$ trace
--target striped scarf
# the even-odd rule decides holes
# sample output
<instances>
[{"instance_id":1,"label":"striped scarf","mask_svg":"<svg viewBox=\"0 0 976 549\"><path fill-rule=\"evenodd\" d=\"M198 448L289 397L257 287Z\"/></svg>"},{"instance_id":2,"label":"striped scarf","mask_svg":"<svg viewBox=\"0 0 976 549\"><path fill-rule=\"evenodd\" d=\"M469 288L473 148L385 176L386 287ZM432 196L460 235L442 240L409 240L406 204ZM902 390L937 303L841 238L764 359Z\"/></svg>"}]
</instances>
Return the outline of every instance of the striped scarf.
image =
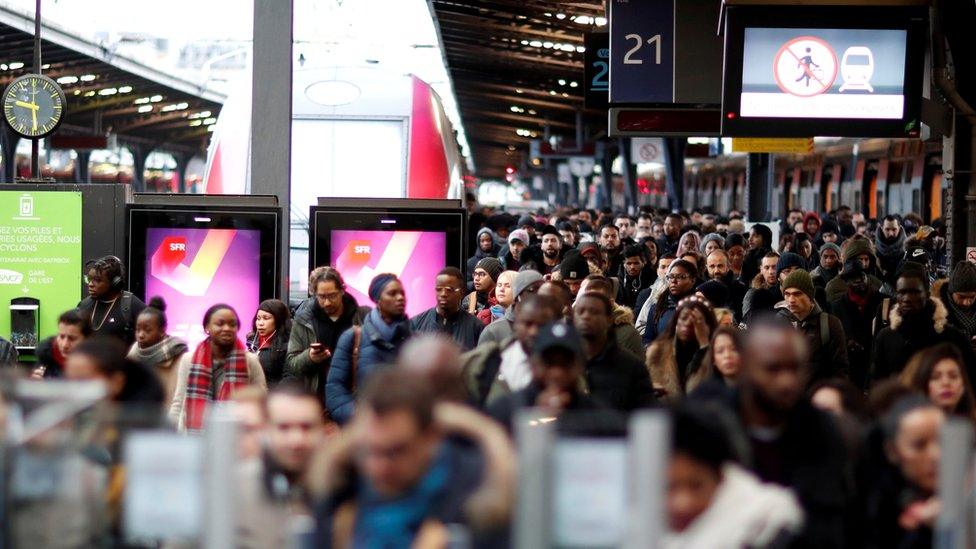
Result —
<instances>
[{"instance_id":1,"label":"striped scarf","mask_svg":"<svg viewBox=\"0 0 976 549\"><path fill-rule=\"evenodd\" d=\"M212 370L212 356L211 341L209 337L199 344L194 353L190 364L185 401L185 425L188 433L202 433L203 421L208 404L211 400ZM246 358L246 350L240 341L236 339L234 347L225 359L223 370L223 378L220 386L216 388L216 401L229 400L236 388L247 386L250 382Z\"/></svg>"}]
</instances>

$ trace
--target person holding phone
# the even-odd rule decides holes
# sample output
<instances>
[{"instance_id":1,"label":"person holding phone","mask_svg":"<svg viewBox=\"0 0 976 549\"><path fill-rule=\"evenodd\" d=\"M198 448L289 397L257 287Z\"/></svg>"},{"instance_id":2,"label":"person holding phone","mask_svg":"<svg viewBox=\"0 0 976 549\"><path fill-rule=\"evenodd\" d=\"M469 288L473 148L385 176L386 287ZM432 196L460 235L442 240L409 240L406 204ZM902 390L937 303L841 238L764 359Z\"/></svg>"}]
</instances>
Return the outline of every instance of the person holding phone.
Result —
<instances>
[{"instance_id":1,"label":"person holding phone","mask_svg":"<svg viewBox=\"0 0 976 549\"><path fill-rule=\"evenodd\" d=\"M288 343L285 371L285 379L292 378L302 381L308 389L324 399L325 382L331 363L333 351L341 334L353 326L362 324L363 319L369 312L369 307L360 307L355 298L346 292L346 287L340 272L329 266L315 268L310 275L309 286L312 297L303 302L296 310Z\"/></svg>"}]
</instances>

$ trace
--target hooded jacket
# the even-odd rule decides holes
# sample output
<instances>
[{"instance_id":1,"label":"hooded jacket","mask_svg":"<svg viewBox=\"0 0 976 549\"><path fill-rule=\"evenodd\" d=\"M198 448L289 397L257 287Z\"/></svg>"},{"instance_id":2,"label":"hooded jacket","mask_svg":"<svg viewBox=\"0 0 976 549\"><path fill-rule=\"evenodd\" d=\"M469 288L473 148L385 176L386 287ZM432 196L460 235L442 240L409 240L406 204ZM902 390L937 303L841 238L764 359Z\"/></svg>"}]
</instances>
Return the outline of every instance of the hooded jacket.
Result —
<instances>
[{"instance_id":1,"label":"hooded jacket","mask_svg":"<svg viewBox=\"0 0 976 549\"><path fill-rule=\"evenodd\" d=\"M474 289L472 288L473 280L473 272L478 262L485 257L497 257L501 249L497 242L495 233L491 229L484 227L477 232L476 243L477 247L474 255L467 260L465 273L467 285L469 290ZM490 250L486 252L482 250L478 242L482 233L489 234L492 238L492 246Z\"/></svg>"},{"instance_id":2,"label":"hooded jacket","mask_svg":"<svg viewBox=\"0 0 976 549\"><path fill-rule=\"evenodd\" d=\"M840 298L830 303L829 312L838 318L842 325L847 345L850 368L850 379L859 389L866 389L867 385L873 338L874 320L883 298L878 292L873 292L869 290L863 311L860 310L847 294Z\"/></svg>"},{"instance_id":3,"label":"hooded jacket","mask_svg":"<svg viewBox=\"0 0 976 549\"><path fill-rule=\"evenodd\" d=\"M869 241L861 239L855 239L847 243L843 250L843 263L862 254L868 254L870 257L870 266L866 271L869 288L877 292L881 291L883 283L877 276L871 274L876 269L878 262L875 252ZM847 291L847 283L840 276L835 276L825 287L826 295L826 299L828 303L836 300L844 296Z\"/></svg>"},{"instance_id":4,"label":"hooded jacket","mask_svg":"<svg viewBox=\"0 0 976 549\"><path fill-rule=\"evenodd\" d=\"M634 326L635 320L633 310L620 304L616 304L612 313L612 319L611 319L613 335L616 343L619 348L629 352L639 359L643 354L643 346L640 335Z\"/></svg>"},{"instance_id":5,"label":"hooded jacket","mask_svg":"<svg viewBox=\"0 0 976 549\"><path fill-rule=\"evenodd\" d=\"M930 298L929 302L916 318L906 318L901 313L899 304L894 305L890 312L890 325L879 332L873 342L870 379L879 380L901 373L905 366L915 353L940 343L947 342L956 345L963 357L968 377L972 380L976 374L976 356L967 337L948 323L948 311L940 299Z\"/></svg>"}]
</instances>

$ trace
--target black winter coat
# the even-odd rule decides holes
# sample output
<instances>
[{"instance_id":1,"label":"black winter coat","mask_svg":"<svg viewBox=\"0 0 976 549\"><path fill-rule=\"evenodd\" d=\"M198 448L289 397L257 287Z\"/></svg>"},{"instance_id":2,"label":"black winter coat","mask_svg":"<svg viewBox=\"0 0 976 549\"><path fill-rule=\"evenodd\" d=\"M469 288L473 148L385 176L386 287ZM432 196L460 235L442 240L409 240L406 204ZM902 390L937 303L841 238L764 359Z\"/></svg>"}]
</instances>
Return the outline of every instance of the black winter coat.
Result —
<instances>
[{"instance_id":1,"label":"black winter coat","mask_svg":"<svg viewBox=\"0 0 976 549\"><path fill-rule=\"evenodd\" d=\"M470 350L477 346L480 335L484 327L483 323L476 317L461 309L453 318L445 318L440 316L435 308L431 308L412 318L410 322L412 333L442 333L451 337L461 348L462 352Z\"/></svg>"},{"instance_id":2,"label":"black winter coat","mask_svg":"<svg viewBox=\"0 0 976 549\"><path fill-rule=\"evenodd\" d=\"M611 335L603 351L587 361L584 375L591 395L614 409L623 412L630 412L640 408L653 406L656 402L648 371L644 364L630 353L619 348Z\"/></svg>"},{"instance_id":3,"label":"black winter coat","mask_svg":"<svg viewBox=\"0 0 976 549\"><path fill-rule=\"evenodd\" d=\"M907 318L900 314L898 305L893 306L890 313L890 325L879 332L875 338L872 350L871 371L871 380L876 381L900 373L916 352L944 342L954 344L962 354L968 376L972 380L976 374L976 357L968 339L962 332L947 323L947 310L940 300L930 298L930 302L917 318Z\"/></svg>"},{"instance_id":4,"label":"black winter coat","mask_svg":"<svg viewBox=\"0 0 976 549\"><path fill-rule=\"evenodd\" d=\"M840 320L846 338L849 366L849 375L852 382L862 390L867 388L870 361L873 342L873 332L874 320L883 298L878 292L872 292L867 299L863 312L846 295L830 304L829 312Z\"/></svg>"}]
</instances>

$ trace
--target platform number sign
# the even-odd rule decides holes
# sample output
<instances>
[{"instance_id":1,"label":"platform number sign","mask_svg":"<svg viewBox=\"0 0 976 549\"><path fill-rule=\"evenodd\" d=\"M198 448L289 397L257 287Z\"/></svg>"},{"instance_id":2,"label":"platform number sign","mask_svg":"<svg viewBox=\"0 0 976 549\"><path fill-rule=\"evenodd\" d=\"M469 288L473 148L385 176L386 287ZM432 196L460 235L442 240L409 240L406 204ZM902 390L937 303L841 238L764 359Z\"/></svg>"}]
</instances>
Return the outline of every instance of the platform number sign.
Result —
<instances>
[{"instance_id":1,"label":"platform number sign","mask_svg":"<svg viewBox=\"0 0 976 549\"><path fill-rule=\"evenodd\" d=\"M610 102L616 104L636 104L674 102L674 94L675 4L676 0L612 0L610 13Z\"/></svg>"},{"instance_id":2,"label":"platform number sign","mask_svg":"<svg viewBox=\"0 0 976 549\"><path fill-rule=\"evenodd\" d=\"M609 69L610 57L608 33L586 33L584 37L585 51L584 55L585 67L584 73L585 79L585 107L592 109L608 109L609 77Z\"/></svg>"}]
</instances>

